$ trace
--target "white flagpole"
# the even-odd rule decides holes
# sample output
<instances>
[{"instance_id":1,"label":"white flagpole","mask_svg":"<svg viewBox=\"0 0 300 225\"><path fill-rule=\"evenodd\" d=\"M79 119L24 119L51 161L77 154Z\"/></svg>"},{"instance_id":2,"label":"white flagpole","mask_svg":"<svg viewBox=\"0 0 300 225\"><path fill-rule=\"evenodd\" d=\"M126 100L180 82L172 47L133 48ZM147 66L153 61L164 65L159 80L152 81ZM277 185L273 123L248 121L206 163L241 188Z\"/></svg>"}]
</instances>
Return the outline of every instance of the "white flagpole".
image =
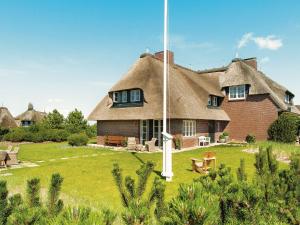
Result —
<instances>
[{"instance_id":1,"label":"white flagpole","mask_svg":"<svg viewBox=\"0 0 300 225\"><path fill-rule=\"evenodd\" d=\"M164 0L164 59L163 80L163 133L162 131L163 137L163 169L162 176L166 177L166 181L171 181L173 176L172 169L172 137L171 135L167 133L167 74L168 70L167 69L167 64L168 56L167 58L168 38L168 0Z\"/></svg>"}]
</instances>

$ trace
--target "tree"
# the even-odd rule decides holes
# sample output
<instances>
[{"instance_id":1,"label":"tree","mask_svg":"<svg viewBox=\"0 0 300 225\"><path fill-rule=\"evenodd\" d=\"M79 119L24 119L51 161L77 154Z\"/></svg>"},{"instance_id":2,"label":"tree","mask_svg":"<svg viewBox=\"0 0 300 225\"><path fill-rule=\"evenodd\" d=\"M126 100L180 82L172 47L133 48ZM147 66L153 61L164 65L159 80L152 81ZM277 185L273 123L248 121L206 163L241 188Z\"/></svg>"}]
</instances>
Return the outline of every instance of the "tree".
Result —
<instances>
[{"instance_id":1,"label":"tree","mask_svg":"<svg viewBox=\"0 0 300 225\"><path fill-rule=\"evenodd\" d=\"M51 112L44 118L43 123L44 124L46 128L51 129L63 129L64 127L64 122L65 120L63 115L59 113L59 111L55 109Z\"/></svg>"},{"instance_id":2,"label":"tree","mask_svg":"<svg viewBox=\"0 0 300 225\"><path fill-rule=\"evenodd\" d=\"M240 161L240 166L237 170L237 178L239 182L247 181L247 175L245 171L245 161L246 160L242 159Z\"/></svg>"},{"instance_id":3,"label":"tree","mask_svg":"<svg viewBox=\"0 0 300 225\"><path fill-rule=\"evenodd\" d=\"M86 130L88 123L87 125L87 120L85 120L83 115L82 112L75 109L74 111L70 112L67 118L65 123L67 131L68 131L71 133L78 133L83 132Z\"/></svg>"},{"instance_id":4,"label":"tree","mask_svg":"<svg viewBox=\"0 0 300 225\"><path fill-rule=\"evenodd\" d=\"M27 190L26 188L27 196L28 206L31 207L39 207L41 206L40 199L40 179L36 178L34 178L32 179L27 181Z\"/></svg>"},{"instance_id":5,"label":"tree","mask_svg":"<svg viewBox=\"0 0 300 225\"><path fill-rule=\"evenodd\" d=\"M300 119L297 115L290 113L282 113L277 120L274 121L271 125L268 130L268 134L270 139L278 142L291 143L296 141L297 134L299 130L300 126Z\"/></svg>"},{"instance_id":6,"label":"tree","mask_svg":"<svg viewBox=\"0 0 300 225\"><path fill-rule=\"evenodd\" d=\"M273 146L270 146L265 150L261 148L259 149L259 153L255 155L255 163L254 165L256 169L257 179L257 184L262 190L264 194L265 200L267 202L269 202L274 195L275 195L274 184L278 176L277 170L278 168L278 163L273 154L272 147Z\"/></svg>"},{"instance_id":7,"label":"tree","mask_svg":"<svg viewBox=\"0 0 300 225\"><path fill-rule=\"evenodd\" d=\"M10 214L10 211L8 205L8 201L7 199L8 193L6 181L0 181L0 225L5 225Z\"/></svg>"},{"instance_id":8,"label":"tree","mask_svg":"<svg viewBox=\"0 0 300 225\"><path fill-rule=\"evenodd\" d=\"M155 166L153 162L148 162L141 165L140 169L136 171L138 178L137 185L135 184L135 180L129 176L125 176L125 183L123 180L122 171L118 164L114 164L112 172L114 178L120 194L122 203L125 208L125 212L122 214L122 218L125 224L132 225L140 225L151 224L150 220L151 216L150 210L155 201L156 203L155 215L159 220L165 208L164 205L164 196L165 186L157 176L154 180L152 188L147 198L143 198L146 188L147 182L150 176L153 171Z\"/></svg>"},{"instance_id":9,"label":"tree","mask_svg":"<svg viewBox=\"0 0 300 225\"><path fill-rule=\"evenodd\" d=\"M51 181L48 193L48 200L47 205L49 214L53 216L57 215L63 208L63 202L60 198L59 200L59 195L60 193L63 180L64 179L60 176L61 175L57 173L52 175Z\"/></svg>"}]
</instances>

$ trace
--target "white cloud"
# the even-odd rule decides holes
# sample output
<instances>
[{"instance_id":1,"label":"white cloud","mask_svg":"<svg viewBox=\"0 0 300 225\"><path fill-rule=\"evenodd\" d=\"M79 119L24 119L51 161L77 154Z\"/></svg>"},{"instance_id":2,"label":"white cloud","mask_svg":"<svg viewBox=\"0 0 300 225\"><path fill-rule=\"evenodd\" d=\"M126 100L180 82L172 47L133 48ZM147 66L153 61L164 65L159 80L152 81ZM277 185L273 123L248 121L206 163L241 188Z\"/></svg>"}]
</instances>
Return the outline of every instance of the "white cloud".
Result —
<instances>
[{"instance_id":1,"label":"white cloud","mask_svg":"<svg viewBox=\"0 0 300 225\"><path fill-rule=\"evenodd\" d=\"M253 42L261 49L276 50L282 47L283 45L282 40L273 35L269 35L265 37L258 36L254 36L254 34L250 32L251 33L248 33L244 34L238 43L238 44L237 48L239 49L244 47L247 46L248 43L252 41Z\"/></svg>"},{"instance_id":2,"label":"white cloud","mask_svg":"<svg viewBox=\"0 0 300 225\"><path fill-rule=\"evenodd\" d=\"M263 49L276 50L283 46L282 41L282 40L275 37L276 36L270 35L270 36L264 37L256 37L253 39L256 44L261 48Z\"/></svg>"},{"instance_id":3,"label":"white cloud","mask_svg":"<svg viewBox=\"0 0 300 225\"><path fill-rule=\"evenodd\" d=\"M173 47L181 49L190 49L194 48L199 49L210 49L215 47L213 43L207 42L195 42L187 40L183 35L172 34L169 36L171 49ZM162 41L163 41L162 37L161 40Z\"/></svg>"},{"instance_id":4,"label":"white cloud","mask_svg":"<svg viewBox=\"0 0 300 225\"><path fill-rule=\"evenodd\" d=\"M269 62L270 60L270 58L268 57L263 57L260 61L261 64L265 64Z\"/></svg>"}]
</instances>

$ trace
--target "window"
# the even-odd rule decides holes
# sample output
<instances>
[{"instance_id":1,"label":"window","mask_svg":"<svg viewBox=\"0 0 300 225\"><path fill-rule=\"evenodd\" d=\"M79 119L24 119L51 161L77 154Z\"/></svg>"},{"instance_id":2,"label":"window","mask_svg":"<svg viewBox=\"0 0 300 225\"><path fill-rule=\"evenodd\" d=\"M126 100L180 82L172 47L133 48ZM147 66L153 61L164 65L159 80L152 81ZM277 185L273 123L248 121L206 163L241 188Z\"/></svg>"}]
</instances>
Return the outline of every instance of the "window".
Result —
<instances>
[{"instance_id":1,"label":"window","mask_svg":"<svg viewBox=\"0 0 300 225\"><path fill-rule=\"evenodd\" d=\"M194 120L183 120L183 136L187 137L191 137L196 135L196 121Z\"/></svg>"},{"instance_id":2,"label":"window","mask_svg":"<svg viewBox=\"0 0 300 225\"><path fill-rule=\"evenodd\" d=\"M113 102L118 103L121 101L121 93L119 92L113 92Z\"/></svg>"},{"instance_id":3,"label":"window","mask_svg":"<svg viewBox=\"0 0 300 225\"><path fill-rule=\"evenodd\" d=\"M212 100L210 95L208 98L208 106L211 106L212 104Z\"/></svg>"},{"instance_id":4,"label":"window","mask_svg":"<svg viewBox=\"0 0 300 225\"><path fill-rule=\"evenodd\" d=\"M286 103L290 104L291 102L291 96L287 94L285 96L285 103Z\"/></svg>"},{"instance_id":5,"label":"window","mask_svg":"<svg viewBox=\"0 0 300 225\"><path fill-rule=\"evenodd\" d=\"M125 103L127 102L127 91L122 91L122 102Z\"/></svg>"},{"instance_id":6,"label":"window","mask_svg":"<svg viewBox=\"0 0 300 225\"><path fill-rule=\"evenodd\" d=\"M131 90L130 93L130 101L133 102L139 102L140 100L140 90L136 89L138 90Z\"/></svg>"},{"instance_id":7,"label":"window","mask_svg":"<svg viewBox=\"0 0 300 225\"><path fill-rule=\"evenodd\" d=\"M245 99L246 95L246 86L244 85L238 85L240 86L235 86L229 87L229 100L241 99Z\"/></svg>"},{"instance_id":8,"label":"window","mask_svg":"<svg viewBox=\"0 0 300 225\"><path fill-rule=\"evenodd\" d=\"M213 106L218 106L218 98L217 97L213 97Z\"/></svg>"}]
</instances>

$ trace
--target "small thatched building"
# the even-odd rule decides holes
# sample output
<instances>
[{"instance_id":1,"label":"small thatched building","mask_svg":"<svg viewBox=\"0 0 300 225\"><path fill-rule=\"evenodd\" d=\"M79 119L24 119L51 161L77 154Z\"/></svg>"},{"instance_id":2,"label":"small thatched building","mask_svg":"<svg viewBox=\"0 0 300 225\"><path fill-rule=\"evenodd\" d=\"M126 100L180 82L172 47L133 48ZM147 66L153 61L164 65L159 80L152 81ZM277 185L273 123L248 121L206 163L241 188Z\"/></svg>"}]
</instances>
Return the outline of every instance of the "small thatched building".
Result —
<instances>
[{"instance_id":1,"label":"small thatched building","mask_svg":"<svg viewBox=\"0 0 300 225\"><path fill-rule=\"evenodd\" d=\"M227 131L232 139L243 140L249 134L255 134L258 140L266 139L268 128L281 112L288 111L300 114L300 110L293 104L294 95L287 89L274 81L258 70L256 58L242 59L234 59L228 66L204 71L195 71L174 63L174 54L169 51L169 73L168 122L168 132L177 137L181 138L183 147L189 147L198 145L198 136L210 136L212 141L217 141L222 132ZM96 120L98 125L98 143L103 144L106 136L113 135L132 137L136 137L137 141L142 143L154 137L158 140L157 144L161 146L162 140L161 132L162 128L163 96L163 54L160 52L153 55L149 54L143 54L126 74L114 85L89 116L89 120Z\"/></svg>"},{"instance_id":2,"label":"small thatched building","mask_svg":"<svg viewBox=\"0 0 300 225\"><path fill-rule=\"evenodd\" d=\"M27 111L26 111L20 115L15 118L17 122L20 126L24 126L24 127L33 125L34 124L41 121L47 114L44 112L36 111L31 103L30 104L29 102Z\"/></svg>"},{"instance_id":3,"label":"small thatched building","mask_svg":"<svg viewBox=\"0 0 300 225\"><path fill-rule=\"evenodd\" d=\"M5 107L0 107L0 127L3 128L13 128L17 127L17 124L14 118L7 108Z\"/></svg>"}]
</instances>

